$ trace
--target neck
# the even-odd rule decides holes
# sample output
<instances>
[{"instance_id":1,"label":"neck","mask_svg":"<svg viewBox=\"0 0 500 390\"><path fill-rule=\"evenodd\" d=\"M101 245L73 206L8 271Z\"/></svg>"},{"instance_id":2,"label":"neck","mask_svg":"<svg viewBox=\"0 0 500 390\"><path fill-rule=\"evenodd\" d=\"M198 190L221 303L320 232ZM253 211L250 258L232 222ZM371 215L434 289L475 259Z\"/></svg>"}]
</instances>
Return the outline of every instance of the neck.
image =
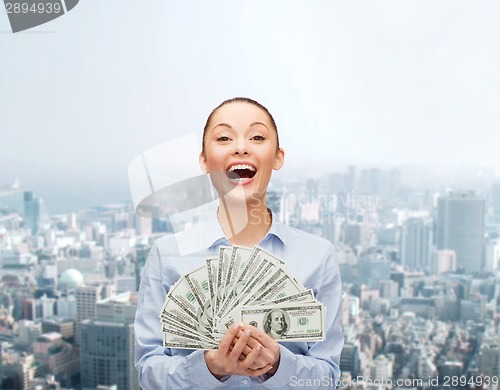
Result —
<instances>
[{"instance_id":1,"label":"neck","mask_svg":"<svg viewBox=\"0 0 500 390\"><path fill-rule=\"evenodd\" d=\"M239 200L225 199L221 198L218 213L218 219L224 233L229 240L231 244L251 247L257 245L266 235L271 225L272 219L265 202L246 202Z\"/></svg>"}]
</instances>

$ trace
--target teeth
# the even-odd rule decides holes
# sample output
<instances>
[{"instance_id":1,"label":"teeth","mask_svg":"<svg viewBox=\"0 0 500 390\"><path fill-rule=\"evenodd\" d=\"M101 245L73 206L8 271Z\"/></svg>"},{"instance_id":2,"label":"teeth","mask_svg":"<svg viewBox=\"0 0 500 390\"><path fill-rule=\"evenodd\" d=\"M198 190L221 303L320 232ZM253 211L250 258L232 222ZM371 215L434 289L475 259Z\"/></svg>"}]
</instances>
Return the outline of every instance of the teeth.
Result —
<instances>
[{"instance_id":1,"label":"teeth","mask_svg":"<svg viewBox=\"0 0 500 390\"><path fill-rule=\"evenodd\" d=\"M229 171L231 171L231 172L238 169L247 169L251 171L255 171L255 168L249 165L245 164L238 164L230 167Z\"/></svg>"},{"instance_id":2,"label":"teeth","mask_svg":"<svg viewBox=\"0 0 500 390\"><path fill-rule=\"evenodd\" d=\"M235 179L230 179L231 181L238 182L242 182L250 180L250 178L233 178Z\"/></svg>"}]
</instances>

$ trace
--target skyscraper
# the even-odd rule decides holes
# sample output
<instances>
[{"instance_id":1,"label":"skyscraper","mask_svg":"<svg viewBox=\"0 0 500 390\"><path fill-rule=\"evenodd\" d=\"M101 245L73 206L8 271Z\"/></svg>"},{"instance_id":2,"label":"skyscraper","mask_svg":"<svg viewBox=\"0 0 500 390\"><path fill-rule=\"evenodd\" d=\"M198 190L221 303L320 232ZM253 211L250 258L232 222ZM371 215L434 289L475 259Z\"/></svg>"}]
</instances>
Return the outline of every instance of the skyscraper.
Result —
<instances>
[{"instance_id":1,"label":"skyscraper","mask_svg":"<svg viewBox=\"0 0 500 390\"><path fill-rule=\"evenodd\" d=\"M344 346L342 350L340 361L340 367L343 372L350 372L353 377L357 376L360 372L360 365L359 350L358 345L351 342L347 342Z\"/></svg>"},{"instance_id":2,"label":"skyscraper","mask_svg":"<svg viewBox=\"0 0 500 390\"><path fill-rule=\"evenodd\" d=\"M139 390L138 374L134 366L134 330L133 325L137 302L137 294L128 292L96 302L96 318L82 321L81 336L81 364L82 384L84 388L95 388L100 385L116 385L118 389L127 390Z\"/></svg>"},{"instance_id":3,"label":"skyscraper","mask_svg":"<svg viewBox=\"0 0 500 390\"><path fill-rule=\"evenodd\" d=\"M142 273L144 267L149 253L152 247L140 244L137 244L135 248L135 269L136 287L136 291L139 290Z\"/></svg>"},{"instance_id":4,"label":"skyscraper","mask_svg":"<svg viewBox=\"0 0 500 390\"><path fill-rule=\"evenodd\" d=\"M81 324L83 320L95 318L95 308L96 302L102 298L102 286L80 286L76 291L77 322L77 330L76 337L77 343L80 343L81 335Z\"/></svg>"},{"instance_id":5,"label":"skyscraper","mask_svg":"<svg viewBox=\"0 0 500 390\"><path fill-rule=\"evenodd\" d=\"M500 216L500 182L492 184L491 195L492 204L494 211L495 216Z\"/></svg>"},{"instance_id":6,"label":"skyscraper","mask_svg":"<svg viewBox=\"0 0 500 390\"><path fill-rule=\"evenodd\" d=\"M25 191L24 194L24 216L23 214L24 226L25 228L30 229L32 235L36 234L38 230L40 222L40 200L34 195L32 191Z\"/></svg>"},{"instance_id":7,"label":"skyscraper","mask_svg":"<svg viewBox=\"0 0 500 390\"><path fill-rule=\"evenodd\" d=\"M401 243L401 248L402 264L406 267L412 270L422 270L429 266L432 252L432 245L433 225L432 220L420 218L409 218L406 222L404 226Z\"/></svg>"},{"instance_id":8,"label":"skyscraper","mask_svg":"<svg viewBox=\"0 0 500 390\"><path fill-rule=\"evenodd\" d=\"M480 373L491 378L500 376L500 340L498 337L485 339L481 346L479 356L479 365Z\"/></svg>"},{"instance_id":9,"label":"skyscraper","mask_svg":"<svg viewBox=\"0 0 500 390\"><path fill-rule=\"evenodd\" d=\"M483 265L485 217L485 199L479 198L471 191L464 192L452 192L446 197L438 198L437 242L438 249L451 249L455 251L457 258L457 267L471 273L474 272L481 272L483 269Z\"/></svg>"}]
</instances>

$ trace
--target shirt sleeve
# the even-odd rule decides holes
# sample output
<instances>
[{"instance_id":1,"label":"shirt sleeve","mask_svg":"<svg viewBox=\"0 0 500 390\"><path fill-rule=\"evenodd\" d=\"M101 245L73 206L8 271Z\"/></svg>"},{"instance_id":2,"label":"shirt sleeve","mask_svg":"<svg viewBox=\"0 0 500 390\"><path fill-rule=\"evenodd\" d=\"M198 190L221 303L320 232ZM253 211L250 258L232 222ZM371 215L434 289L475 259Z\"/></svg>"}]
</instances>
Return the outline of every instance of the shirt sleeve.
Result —
<instances>
[{"instance_id":1,"label":"shirt sleeve","mask_svg":"<svg viewBox=\"0 0 500 390\"><path fill-rule=\"evenodd\" d=\"M135 334L135 364L139 374L139 381L142 388L147 389L184 389L188 388L211 389L223 387L224 383L216 379L207 368L203 350L195 351L186 356L172 355L172 351L168 348L163 347L163 340L159 315L171 283L164 276L165 271L162 267L160 253L156 242L151 250L143 270L139 292L139 298L134 326Z\"/></svg>"},{"instance_id":2,"label":"shirt sleeve","mask_svg":"<svg viewBox=\"0 0 500 390\"><path fill-rule=\"evenodd\" d=\"M281 354L279 367L274 375L262 383L267 389L274 390L292 387L301 388L305 386L309 389L336 389L336 380L340 378L340 356L344 342L341 323L341 314L342 290L339 269L334 257L333 245L329 244L321 266L318 270L318 293L316 298L326 306L326 317L325 321L326 337L323 342L308 343L309 351L304 355L296 355L281 344Z\"/></svg>"}]
</instances>

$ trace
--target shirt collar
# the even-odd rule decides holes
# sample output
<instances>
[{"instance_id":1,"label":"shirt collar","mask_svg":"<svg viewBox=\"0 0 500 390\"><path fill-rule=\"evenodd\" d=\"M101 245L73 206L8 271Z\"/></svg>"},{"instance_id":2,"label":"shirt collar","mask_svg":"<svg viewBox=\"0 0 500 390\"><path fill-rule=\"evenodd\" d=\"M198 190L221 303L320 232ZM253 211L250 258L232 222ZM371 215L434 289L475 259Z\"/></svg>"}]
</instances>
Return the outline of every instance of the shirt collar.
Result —
<instances>
[{"instance_id":1,"label":"shirt collar","mask_svg":"<svg viewBox=\"0 0 500 390\"><path fill-rule=\"evenodd\" d=\"M208 217L194 227L190 229L175 234L176 238L181 254L195 253L221 245L230 245L229 241L225 236L219 223L217 217L217 210L211 212ZM268 232L261 242L264 242L275 237L281 241L285 245L287 245L287 236L284 229L286 226L280 221L279 217L276 213L272 212L272 223Z\"/></svg>"},{"instance_id":2,"label":"shirt collar","mask_svg":"<svg viewBox=\"0 0 500 390\"><path fill-rule=\"evenodd\" d=\"M286 225L281 221L279 215L272 211L272 223L270 228L266 236L266 238L271 235L273 235L279 239L284 245L288 245L287 238L288 238L285 232Z\"/></svg>"}]
</instances>

